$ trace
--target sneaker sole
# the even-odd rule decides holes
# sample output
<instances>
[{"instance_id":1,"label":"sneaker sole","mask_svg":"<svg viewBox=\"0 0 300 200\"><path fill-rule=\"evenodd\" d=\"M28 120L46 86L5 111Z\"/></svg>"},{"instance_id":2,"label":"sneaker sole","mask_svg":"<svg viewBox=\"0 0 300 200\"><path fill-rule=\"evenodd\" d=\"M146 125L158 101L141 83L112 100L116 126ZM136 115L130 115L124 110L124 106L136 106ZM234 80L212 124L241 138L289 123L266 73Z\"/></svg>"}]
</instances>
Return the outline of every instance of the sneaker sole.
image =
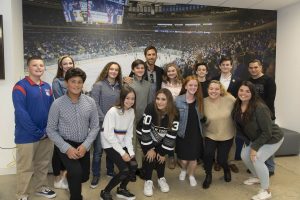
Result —
<instances>
[{"instance_id":1,"label":"sneaker sole","mask_svg":"<svg viewBox=\"0 0 300 200\"><path fill-rule=\"evenodd\" d=\"M36 193L37 196L43 196L43 197L51 199L56 197L56 194L51 195L47 195Z\"/></svg>"},{"instance_id":2,"label":"sneaker sole","mask_svg":"<svg viewBox=\"0 0 300 200\"><path fill-rule=\"evenodd\" d=\"M271 199L273 197L271 196L266 198L263 200ZM250 199L253 200L260 200L262 199L252 198Z\"/></svg>"},{"instance_id":3,"label":"sneaker sole","mask_svg":"<svg viewBox=\"0 0 300 200\"><path fill-rule=\"evenodd\" d=\"M58 187L54 186L55 190L56 189L68 190L68 187Z\"/></svg>"},{"instance_id":4,"label":"sneaker sole","mask_svg":"<svg viewBox=\"0 0 300 200\"><path fill-rule=\"evenodd\" d=\"M135 197L127 197L123 195L119 194L116 194L117 197L123 199L130 200L134 200L137 198Z\"/></svg>"},{"instance_id":5,"label":"sneaker sole","mask_svg":"<svg viewBox=\"0 0 300 200\"><path fill-rule=\"evenodd\" d=\"M197 182L196 184L191 184L190 182L190 186L193 187L197 186Z\"/></svg>"},{"instance_id":6,"label":"sneaker sole","mask_svg":"<svg viewBox=\"0 0 300 200\"><path fill-rule=\"evenodd\" d=\"M243 182L244 185L249 185L247 186L258 184L260 184L260 182Z\"/></svg>"},{"instance_id":7,"label":"sneaker sole","mask_svg":"<svg viewBox=\"0 0 300 200\"><path fill-rule=\"evenodd\" d=\"M169 192L169 188L168 190L162 190L160 187L160 191L164 193L165 193Z\"/></svg>"},{"instance_id":8,"label":"sneaker sole","mask_svg":"<svg viewBox=\"0 0 300 200\"><path fill-rule=\"evenodd\" d=\"M90 185L90 188L94 189L99 186L98 185L98 184L96 185Z\"/></svg>"},{"instance_id":9,"label":"sneaker sole","mask_svg":"<svg viewBox=\"0 0 300 200\"><path fill-rule=\"evenodd\" d=\"M145 196L149 197L153 196L153 192L152 194L148 194L144 193Z\"/></svg>"},{"instance_id":10,"label":"sneaker sole","mask_svg":"<svg viewBox=\"0 0 300 200\"><path fill-rule=\"evenodd\" d=\"M245 185L251 186L252 185L261 184L259 183L242 183Z\"/></svg>"}]
</instances>

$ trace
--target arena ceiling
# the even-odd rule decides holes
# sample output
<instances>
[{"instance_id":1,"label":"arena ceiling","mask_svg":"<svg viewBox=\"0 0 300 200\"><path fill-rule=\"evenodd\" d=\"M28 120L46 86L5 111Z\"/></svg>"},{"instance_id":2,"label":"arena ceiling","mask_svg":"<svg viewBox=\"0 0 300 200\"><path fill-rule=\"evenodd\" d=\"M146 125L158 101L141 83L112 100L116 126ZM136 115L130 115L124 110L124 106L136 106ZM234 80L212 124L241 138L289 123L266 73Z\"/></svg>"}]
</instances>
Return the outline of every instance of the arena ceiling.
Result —
<instances>
[{"instance_id":1,"label":"arena ceiling","mask_svg":"<svg viewBox=\"0 0 300 200\"><path fill-rule=\"evenodd\" d=\"M155 4L165 3L168 4L193 4L206 5L213 6L230 7L243 8L256 9L277 10L284 7L291 5L295 3L300 2L300 0L138 0L146 3ZM29 4L42 6L55 8L59 8L61 0L23 0L24 4ZM130 0L130 2L134 2L136 0Z\"/></svg>"}]
</instances>

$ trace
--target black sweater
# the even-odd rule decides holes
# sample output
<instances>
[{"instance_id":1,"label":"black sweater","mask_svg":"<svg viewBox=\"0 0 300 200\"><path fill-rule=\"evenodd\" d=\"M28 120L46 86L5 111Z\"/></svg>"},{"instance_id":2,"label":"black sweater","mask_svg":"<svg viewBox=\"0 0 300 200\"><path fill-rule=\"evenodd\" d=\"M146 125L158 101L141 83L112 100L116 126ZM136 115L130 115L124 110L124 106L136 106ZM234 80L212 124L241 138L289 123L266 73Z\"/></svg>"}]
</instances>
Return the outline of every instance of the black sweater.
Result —
<instances>
[{"instance_id":1,"label":"black sweater","mask_svg":"<svg viewBox=\"0 0 300 200\"><path fill-rule=\"evenodd\" d=\"M150 103L146 108L142 118L137 126L137 131L138 137L141 141L141 146L144 153L153 148L161 155L163 156L169 152L169 151L173 151L175 147L175 143L178 129L179 122L178 120L178 116L174 119L172 128L168 128L169 121L169 117L166 115L161 118L159 126L157 120L158 117L155 111L154 103Z\"/></svg>"},{"instance_id":2,"label":"black sweater","mask_svg":"<svg viewBox=\"0 0 300 200\"><path fill-rule=\"evenodd\" d=\"M272 114L271 118L272 118L273 121L276 117L275 116L275 109L274 104L276 93L276 85L274 80L270 77L266 75L264 75L256 79L250 78L249 81L253 83L255 86L258 94L269 108Z\"/></svg>"}]
</instances>

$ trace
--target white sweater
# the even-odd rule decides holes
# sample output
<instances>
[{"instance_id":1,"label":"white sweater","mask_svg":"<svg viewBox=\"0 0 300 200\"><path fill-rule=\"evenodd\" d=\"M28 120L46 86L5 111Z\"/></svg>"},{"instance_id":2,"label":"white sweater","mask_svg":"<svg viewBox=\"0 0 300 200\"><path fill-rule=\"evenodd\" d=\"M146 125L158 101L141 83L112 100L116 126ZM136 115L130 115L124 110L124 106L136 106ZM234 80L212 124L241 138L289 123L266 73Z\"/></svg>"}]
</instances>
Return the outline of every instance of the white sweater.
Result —
<instances>
[{"instance_id":1,"label":"white sweater","mask_svg":"<svg viewBox=\"0 0 300 200\"><path fill-rule=\"evenodd\" d=\"M100 134L101 136L101 141L102 147L103 149L112 148L115 150L122 156L126 153L124 149L122 148L126 147L130 156L136 155L135 154L133 150L132 140L133 134L133 125L135 116L134 111L134 109L130 108L132 109L127 110L123 113L121 113L121 110L115 107L113 107L106 113L103 124L103 129Z\"/></svg>"}]
</instances>

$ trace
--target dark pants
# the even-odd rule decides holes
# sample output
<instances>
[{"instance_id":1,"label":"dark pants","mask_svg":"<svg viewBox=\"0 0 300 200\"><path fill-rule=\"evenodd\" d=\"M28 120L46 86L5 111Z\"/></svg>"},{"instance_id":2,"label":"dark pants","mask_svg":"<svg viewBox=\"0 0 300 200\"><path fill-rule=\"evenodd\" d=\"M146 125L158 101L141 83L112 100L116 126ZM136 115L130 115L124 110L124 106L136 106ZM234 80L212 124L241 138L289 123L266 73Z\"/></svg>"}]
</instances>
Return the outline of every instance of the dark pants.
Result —
<instances>
[{"instance_id":1,"label":"dark pants","mask_svg":"<svg viewBox=\"0 0 300 200\"><path fill-rule=\"evenodd\" d=\"M108 192L109 192L115 187L116 187L119 183L121 188L126 189L131 177L134 176L137 168L137 163L134 157L129 162L125 162L122 158L120 154L112 148L108 148L103 150L105 151L107 157L116 165L119 171L119 173L114 176L107 185L104 190ZM123 149L128 153L126 148Z\"/></svg>"},{"instance_id":2,"label":"dark pants","mask_svg":"<svg viewBox=\"0 0 300 200\"><path fill-rule=\"evenodd\" d=\"M59 176L61 171L64 171L65 169L64 165L63 164L59 155L60 150L54 145L54 147L52 159L52 164L53 172L54 176Z\"/></svg>"},{"instance_id":3,"label":"dark pants","mask_svg":"<svg viewBox=\"0 0 300 200\"><path fill-rule=\"evenodd\" d=\"M76 160L68 158L67 154L66 154L59 152L59 155L68 173L67 172L67 177L70 193L70 200L82 200L81 189L82 191L81 185L82 183L87 181L89 179L90 165L90 153L89 151L81 158ZM65 141L68 143L75 148L76 148L82 144L70 141Z\"/></svg>"},{"instance_id":4,"label":"dark pants","mask_svg":"<svg viewBox=\"0 0 300 200\"><path fill-rule=\"evenodd\" d=\"M164 177L165 167L165 162L161 163L160 164L155 156L155 159L151 162L149 162L145 156L143 163L143 167L145 175L145 180L150 180L152 179L152 175L154 168L157 172L158 179ZM147 153L145 149L143 149L144 156Z\"/></svg>"},{"instance_id":5,"label":"dark pants","mask_svg":"<svg viewBox=\"0 0 300 200\"><path fill-rule=\"evenodd\" d=\"M215 156L215 152L217 149L217 163L221 165L224 171L228 171L229 169L227 161L228 159L228 155L231 147L233 143L233 138L229 140L223 141L215 141L207 137L205 137L204 157L204 165L206 173L207 174L211 174L212 172L213 161Z\"/></svg>"}]
</instances>

